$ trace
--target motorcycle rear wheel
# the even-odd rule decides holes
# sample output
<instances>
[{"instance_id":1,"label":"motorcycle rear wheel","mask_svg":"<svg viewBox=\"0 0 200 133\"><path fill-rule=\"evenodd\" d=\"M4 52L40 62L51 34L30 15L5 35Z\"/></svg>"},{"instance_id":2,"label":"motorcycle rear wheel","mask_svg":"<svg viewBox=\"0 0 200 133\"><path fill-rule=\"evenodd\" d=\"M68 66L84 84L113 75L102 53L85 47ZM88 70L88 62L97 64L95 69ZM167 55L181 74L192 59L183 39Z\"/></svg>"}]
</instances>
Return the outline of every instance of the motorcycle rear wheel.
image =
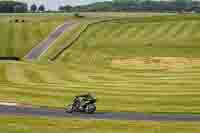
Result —
<instances>
[{"instance_id":1,"label":"motorcycle rear wheel","mask_svg":"<svg viewBox=\"0 0 200 133\"><path fill-rule=\"evenodd\" d=\"M66 113L72 113L73 111L73 104L72 106L71 104L67 106L65 110Z\"/></svg>"}]
</instances>

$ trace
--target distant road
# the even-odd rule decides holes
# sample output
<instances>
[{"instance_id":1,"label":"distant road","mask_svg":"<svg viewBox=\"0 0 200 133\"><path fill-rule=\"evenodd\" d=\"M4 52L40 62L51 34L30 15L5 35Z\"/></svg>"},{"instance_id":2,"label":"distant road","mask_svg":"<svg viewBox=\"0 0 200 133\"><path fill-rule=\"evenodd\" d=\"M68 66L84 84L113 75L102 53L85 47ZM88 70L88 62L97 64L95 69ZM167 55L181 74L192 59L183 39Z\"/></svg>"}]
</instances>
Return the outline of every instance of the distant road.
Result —
<instances>
[{"instance_id":1,"label":"distant road","mask_svg":"<svg viewBox=\"0 0 200 133\"><path fill-rule=\"evenodd\" d=\"M185 114L154 114L134 113L128 113L122 112L118 113L104 112L106 113L101 112L93 114L78 113L74 113L70 114L64 112L64 109L56 109L40 108L26 107L8 106L4 105L0 105L0 115L8 115L27 116L41 116L54 117L71 118L90 119L95 119L114 120L137 120L156 121L200 121L200 115Z\"/></svg>"},{"instance_id":2,"label":"distant road","mask_svg":"<svg viewBox=\"0 0 200 133\"><path fill-rule=\"evenodd\" d=\"M72 22L67 22L57 28L55 31L50 34L47 38L37 45L32 49L31 50L24 58L30 60L34 60L38 58L46 51L47 51L47 50L59 36L67 30L69 30L74 23Z\"/></svg>"}]
</instances>

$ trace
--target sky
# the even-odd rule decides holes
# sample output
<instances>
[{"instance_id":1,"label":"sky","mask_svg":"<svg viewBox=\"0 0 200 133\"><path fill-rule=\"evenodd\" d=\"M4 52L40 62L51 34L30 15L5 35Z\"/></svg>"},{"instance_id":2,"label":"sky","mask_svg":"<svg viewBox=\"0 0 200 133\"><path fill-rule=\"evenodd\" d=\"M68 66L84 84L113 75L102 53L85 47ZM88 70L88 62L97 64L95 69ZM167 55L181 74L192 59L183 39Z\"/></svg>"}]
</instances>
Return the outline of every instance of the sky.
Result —
<instances>
[{"instance_id":1,"label":"sky","mask_svg":"<svg viewBox=\"0 0 200 133\"><path fill-rule=\"evenodd\" d=\"M43 4L44 4L47 9L54 10L59 9L57 8L61 5L73 5L71 6L80 5L87 4L95 2L108 1L112 1L110 0L15 0L18 1L22 1L28 3L29 6L34 3L38 5Z\"/></svg>"}]
</instances>

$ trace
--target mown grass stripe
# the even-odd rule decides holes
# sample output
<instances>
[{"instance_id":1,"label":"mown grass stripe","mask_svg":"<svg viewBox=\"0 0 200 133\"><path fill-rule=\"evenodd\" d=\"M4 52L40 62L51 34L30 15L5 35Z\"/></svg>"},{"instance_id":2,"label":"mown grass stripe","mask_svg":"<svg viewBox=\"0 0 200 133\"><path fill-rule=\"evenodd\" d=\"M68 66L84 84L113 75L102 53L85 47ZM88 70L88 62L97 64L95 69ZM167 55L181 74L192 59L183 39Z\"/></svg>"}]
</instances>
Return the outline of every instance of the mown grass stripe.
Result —
<instances>
[{"instance_id":1,"label":"mown grass stripe","mask_svg":"<svg viewBox=\"0 0 200 133\"><path fill-rule=\"evenodd\" d=\"M187 36L190 36L192 32L196 27L196 24L197 26L199 22L197 21L192 21L191 23L187 23L187 28L182 32L183 33L178 36L178 37L182 39L185 39L189 37Z\"/></svg>"},{"instance_id":2,"label":"mown grass stripe","mask_svg":"<svg viewBox=\"0 0 200 133\"><path fill-rule=\"evenodd\" d=\"M5 56L9 55L14 56L14 52L12 44L13 44L15 36L14 35L15 31L14 33L16 25L12 23L13 24L9 25L8 30L8 37L9 37L8 41L4 55Z\"/></svg>"}]
</instances>

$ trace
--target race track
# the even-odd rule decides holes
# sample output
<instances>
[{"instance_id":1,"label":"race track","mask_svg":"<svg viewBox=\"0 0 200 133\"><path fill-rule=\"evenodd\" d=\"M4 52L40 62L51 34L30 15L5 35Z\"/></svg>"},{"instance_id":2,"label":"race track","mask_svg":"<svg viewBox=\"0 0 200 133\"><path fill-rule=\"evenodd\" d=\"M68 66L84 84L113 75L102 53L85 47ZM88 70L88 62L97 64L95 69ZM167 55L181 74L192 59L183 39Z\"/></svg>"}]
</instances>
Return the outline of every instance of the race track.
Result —
<instances>
[{"instance_id":1,"label":"race track","mask_svg":"<svg viewBox=\"0 0 200 133\"><path fill-rule=\"evenodd\" d=\"M200 121L200 115L184 114L154 114L134 113L125 113L119 112L121 113L102 112L98 112L94 114L75 113L69 114L64 112L64 109L52 109L44 108L22 107L12 106L0 105L0 115L8 115L27 116L39 116L54 117L71 118L90 119L94 119L99 120L97 119L110 120L137 120L156 121Z\"/></svg>"},{"instance_id":2,"label":"race track","mask_svg":"<svg viewBox=\"0 0 200 133\"><path fill-rule=\"evenodd\" d=\"M72 22L67 22L57 28L55 31L51 33L48 37L35 47L26 55L25 56L24 58L29 60L33 60L39 58L44 52L48 50L48 49L59 36L64 32L70 29L71 27L74 23Z\"/></svg>"}]
</instances>

